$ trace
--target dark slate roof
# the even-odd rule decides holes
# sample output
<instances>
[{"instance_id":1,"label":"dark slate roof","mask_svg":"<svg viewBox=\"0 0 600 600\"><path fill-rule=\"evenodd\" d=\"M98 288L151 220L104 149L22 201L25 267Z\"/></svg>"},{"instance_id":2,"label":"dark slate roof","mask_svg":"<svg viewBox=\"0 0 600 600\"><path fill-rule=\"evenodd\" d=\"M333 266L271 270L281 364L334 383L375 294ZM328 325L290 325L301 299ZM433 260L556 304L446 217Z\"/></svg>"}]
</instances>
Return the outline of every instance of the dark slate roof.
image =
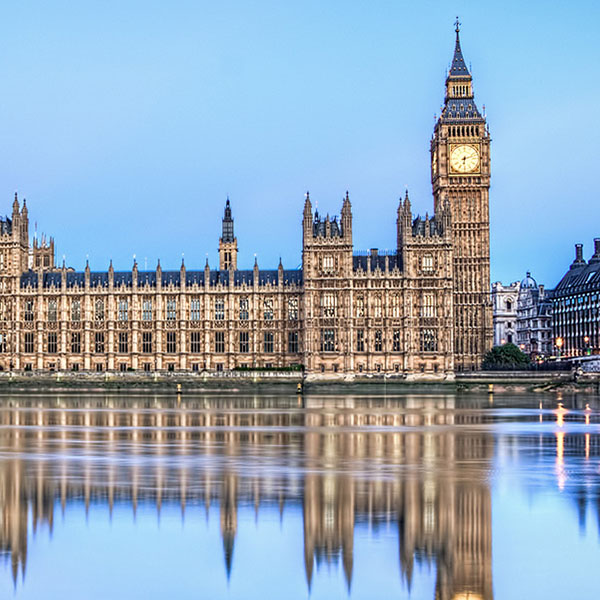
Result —
<instances>
[{"instance_id":1,"label":"dark slate roof","mask_svg":"<svg viewBox=\"0 0 600 600\"><path fill-rule=\"evenodd\" d=\"M413 235L425 236L427 221L419 216L417 216L413 221L412 227ZM433 217L428 221L429 229L429 235L442 235L443 233L441 225L436 222L435 217Z\"/></svg>"},{"instance_id":2,"label":"dark slate roof","mask_svg":"<svg viewBox=\"0 0 600 600\"><path fill-rule=\"evenodd\" d=\"M90 272L90 287L108 287L108 272Z\"/></svg>"},{"instance_id":3,"label":"dark slate roof","mask_svg":"<svg viewBox=\"0 0 600 600\"><path fill-rule=\"evenodd\" d=\"M210 278L209 283L211 286L215 286L219 284L225 285L225 286L229 284L229 271L220 271L216 270L210 272Z\"/></svg>"},{"instance_id":4,"label":"dark slate roof","mask_svg":"<svg viewBox=\"0 0 600 600\"><path fill-rule=\"evenodd\" d=\"M315 219L313 225L313 236L315 237L319 236L324 237L326 236L326 223L328 218L323 220L319 217L318 212L315 212ZM330 237L341 237L341 229L335 216L331 222L330 220Z\"/></svg>"},{"instance_id":5,"label":"dark slate roof","mask_svg":"<svg viewBox=\"0 0 600 600\"><path fill-rule=\"evenodd\" d=\"M470 74L467 68L462 52L458 29L456 32L456 38L455 49L451 67L449 75L450 78L455 77L470 77Z\"/></svg>"},{"instance_id":6,"label":"dark slate roof","mask_svg":"<svg viewBox=\"0 0 600 600\"><path fill-rule=\"evenodd\" d=\"M162 271L161 278L161 285L164 287L169 285L180 286L181 274L179 270L177 271Z\"/></svg>"},{"instance_id":7,"label":"dark slate roof","mask_svg":"<svg viewBox=\"0 0 600 600\"><path fill-rule=\"evenodd\" d=\"M234 285L238 286L243 284L254 285L254 270L238 270L233 273ZM303 281L302 270L283 270L283 285L301 285ZM279 270L259 270L259 285L278 284L279 280ZM45 288L53 286L60 288L62 283L62 271L55 271L43 273L43 284ZM85 272L66 271L66 277L67 287L85 286ZM133 275L131 271L114 272L114 287L124 286L132 287ZM181 271L163 271L161 279L162 286L174 285L180 287ZM221 284L225 286L229 285L229 271L212 270L210 274L210 286ZM149 286L156 287L156 271L138 272L138 287ZM90 287L108 287L108 272L90 272ZM204 285L206 272L202 271L186 271L186 285L190 286L194 284ZM38 286L38 273L30 270L21 275L20 284L21 288Z\"/></svg>"},{"instance_id":8,"label":"dark slate roof","mask_svg":"<svg viewBox=\"0 0 600 600\"><path fill-rule=\"evenodd\" d=\"M284 270L283 273L284 281L284 285L288 284L293 285L302 285L303 281L303 275L302 270L298 269L296 270Z\"/></svg>"},{"instance_id":9,"label":"dark slate roof","mask_svg":"<svg viewBox=\"0 0 600 600\"><path fill-rule=\"evenodd\" d=\"M33 287L37 287L38 283L38 274L31 271L29 271L22 274L20 280L20 287L25 288L29 286ZM60 284L60 278L59 280L59 286Z\"/></svg>"},{"instance_id":10,"label":"dark slate roof","mask_svg":"<svg viewBox=\"0 0 600 600\"><path fill-rule=\"evenodd\" d=\"M84 287L85 283L85 275L83 272L79 272L67 271L66 274L66 282L68 288L72 288L77 286Z\"/></svg>"},{"instance_id":11,"label":"dark slate roof","mask_svg":"<svg viewBox=\"0 0 600 600\"><path fill-rule=\"evenodd\" d=\"M480 120L482 117L475 103L473 98L448 98L442 112L442 117L446 120Z\"/></svg>"},{"instance_id":12,"label":"dark slate roof","mask_svg":"<svg viewBox=\"0 0 600 600\"><path fill-rule=\"evenodd\" d=\"M4 218L6 219L0 219L0 233L3 234L11 234L12 232L12 220L8 217Z\"/></svg>"},{"instance_id":13,"label":"dark slate roof","mask_svg":"<svg viewBox=\"0 0 600 600\"><path fill-rule=\"evenodd\" d=\"M386 267L386 261L390 271L396 267L400 268L399 258L396 253L388 254L373 254L369 252L361 252L353 256L353 270L356 271L360 270L367 271L368 261L368 256L371 255L371 271L375 271L378 267L382 271L384 271Z\"/></svg>"},{"instance_id":14,"label":"dark slate roof","mask_svg":"<svg viewBox=\"0 0 600 600\"><path fill-rule=\"evenodd\" d=\"M43 273L43 287L48 288L53 286L56 288L61 288L62 279L61 272L55 271L53 272ZM36 282L37 280L37 274L33 274L36 276Z\"/></svg>"},{"instance_id":15,"label":"dark slate roof","mask_svg":"<svg viewBox=\"0 0 600 600\"><path fill-rule=\"evenodd\" d=\"M562 297L577 293L593 291L600 291L600 264L595 261L588 263L585 262L572 264L571 267L559 282L554 291L554 298Z\"/></svg>"},{"instance_id":16,"label":"dark slate roof","mask_svg":"<svg viewBox=\"0 0 600 600\"><path fill-rule=\"evenodd\" d=\"M194 285L192 284L204 285L204 270L200 271L186 271L186 285L189 286Z\"/></svg>"},{"instance_id":17,"label":"dark slate roof","mask_svg":"<svg viewBox=\"0 0 600 600\"><path fill-rule=\"evenodd\" d=\"M271 284L278 285L278 270L260 270L259 273L259 285L264 285Z\"/></svg>"}]
</instances>

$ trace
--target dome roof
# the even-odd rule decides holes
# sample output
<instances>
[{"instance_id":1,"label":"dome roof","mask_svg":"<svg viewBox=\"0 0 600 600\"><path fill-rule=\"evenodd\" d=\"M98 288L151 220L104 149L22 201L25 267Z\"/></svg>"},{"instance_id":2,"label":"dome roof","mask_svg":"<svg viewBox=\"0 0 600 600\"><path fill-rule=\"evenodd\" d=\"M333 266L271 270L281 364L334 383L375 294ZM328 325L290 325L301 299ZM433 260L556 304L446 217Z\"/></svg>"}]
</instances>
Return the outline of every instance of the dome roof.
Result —
<instances>
[{"instance_id":1,"label":"dome roof","mask_svg":"<svg viewBox=\"0 0 600 600\"><path fill-rule=\"evenodd\" d=\"M525 278L521 281L520 288L523 289L534 289L538 287L537 282L531 277L531 273L527 272Z\"/></svg>"}]
</instances>

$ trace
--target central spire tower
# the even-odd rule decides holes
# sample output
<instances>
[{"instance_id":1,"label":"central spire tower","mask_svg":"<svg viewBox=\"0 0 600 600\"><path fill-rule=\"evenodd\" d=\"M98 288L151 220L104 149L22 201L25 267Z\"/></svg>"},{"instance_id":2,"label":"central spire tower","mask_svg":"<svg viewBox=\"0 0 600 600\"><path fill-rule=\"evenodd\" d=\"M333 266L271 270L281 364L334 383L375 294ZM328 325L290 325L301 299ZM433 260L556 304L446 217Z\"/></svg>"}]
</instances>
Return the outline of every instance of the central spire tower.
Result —
<instances>
[{"instance_id":1,"label":"central spire tower","mask_svg":"<svg viewBox=\"0 0 600 600\"><path fill-rule=\"evenodd\" d=\"M237 269L237 255L238 251L237 244L237 239L234 235L234 224L229 197L227 197L222 224L222 235L219 241L219 269L224 271Z\"/></svg>"}]
</instances>

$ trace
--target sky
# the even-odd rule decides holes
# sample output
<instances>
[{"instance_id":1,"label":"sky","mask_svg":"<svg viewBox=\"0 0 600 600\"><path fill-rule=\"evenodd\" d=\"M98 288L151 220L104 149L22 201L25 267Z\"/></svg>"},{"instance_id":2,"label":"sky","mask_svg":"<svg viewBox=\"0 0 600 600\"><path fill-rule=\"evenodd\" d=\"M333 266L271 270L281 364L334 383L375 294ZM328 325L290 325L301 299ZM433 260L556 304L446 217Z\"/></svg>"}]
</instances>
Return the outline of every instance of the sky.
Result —
<instances>
[{"instance_id":1,"label":"sky","mask_svg":"<svg viewBox=\"0 0 600 600\"><path fill-rule=\"evenodd\" d=\"M444 81L454 48L454 19L460 15L462 51L473 72L476 103L485 107L492 137L492 184L490 192L492 281L516 281L529 270L539 282L553 288L573 259L575 242L582 242L588 259L595 235L600 237L600 205L594 178L600 129L598 116L600 3L595 2L511 1L494 2L312 1L299 2L107 0L35 2L4 2L0 11L0 202L0 213L10 213L14 192L27 199L32 231L55 236L57 261L82 269L88 256L92 270L105 270L112 259L116 269L130 269L135 254L141 268L178 268L183 254L188 269L216 265L222 213L228 194L233 208L241 269L253 266L255 252L261 268L275 268L281 256L285 268L297 268L301 261L301 216L306 190L321 213L338 214L346 189L352 201L354 249L395 248L396 203L408 186L414 213L432 212L429 143L444 94Z\"/></svg>"}]
</instances>

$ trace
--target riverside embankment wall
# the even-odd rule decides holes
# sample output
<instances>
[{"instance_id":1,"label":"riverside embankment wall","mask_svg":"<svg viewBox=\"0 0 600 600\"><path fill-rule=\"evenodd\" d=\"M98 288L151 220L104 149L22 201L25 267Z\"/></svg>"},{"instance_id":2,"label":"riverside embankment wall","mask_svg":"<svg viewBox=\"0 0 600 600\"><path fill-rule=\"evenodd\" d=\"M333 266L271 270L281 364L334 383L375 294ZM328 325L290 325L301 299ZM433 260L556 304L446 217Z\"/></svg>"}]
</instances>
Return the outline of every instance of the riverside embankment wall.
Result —
<instances>
[{"instance_id":1,"label":"riverside embankment wall","mask_svg":"<svg viewBox=\"0 0 600 600\"><path fill-rule=\"evenodd\" d=\"M401 377L379 376L365 377L307 378L300 372L280 372L249 371L226 373L144 373L138 372L100 373L74 372L56 373L0 373L0 392L96 391L115 390L131 391L200 392L251 392L258 390L285 394L298 392L300 386L302 392L349 394L363 393L384 394L415 392L445 393L452 392L473 392L516 393L536 391L571 390L596 394L600 392L600 374L595 373L559 372L480 372L458 373L452 378L429 380L424 378L407 380Z\"/></svg>"}]
</instances>

